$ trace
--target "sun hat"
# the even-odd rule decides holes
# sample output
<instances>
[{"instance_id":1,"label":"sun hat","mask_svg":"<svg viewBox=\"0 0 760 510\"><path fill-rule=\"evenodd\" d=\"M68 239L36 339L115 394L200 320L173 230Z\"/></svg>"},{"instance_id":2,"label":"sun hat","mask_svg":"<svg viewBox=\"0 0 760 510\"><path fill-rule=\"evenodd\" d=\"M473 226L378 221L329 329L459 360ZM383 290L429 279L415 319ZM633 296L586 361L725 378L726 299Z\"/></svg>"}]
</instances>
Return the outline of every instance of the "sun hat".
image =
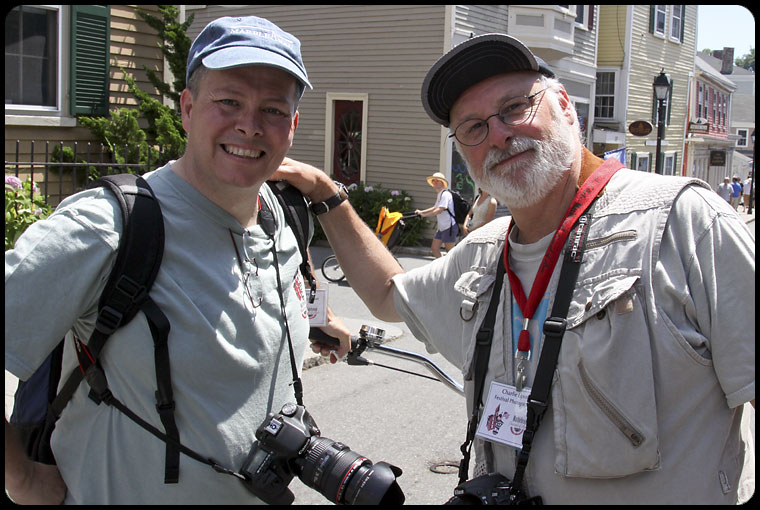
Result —
<instances>
[{"instance_id":1,"label":"sun hat","mask_svg":"<svg viewBox=\"0 0 760 510\"><path fill-rule=\"evenodd\" d=\"M430 182L434 179L437 179L442 181L445 183L445 187L448 187L449 183L445 176L440 172L437 172L432 175L427 177L426 179L428 183L428 184L432 186L432 182Z\"/></svg>"},{"instance_id":2,"label":"sun hat","mask_svg":"<svg viewBox=\"0 0 760 510\"><path fill-rule=\"evenodd\" d=\"M225 69L248 65L266 65L279 68L295 76L304 87L311 87L300 52L300 41L294 36L282 30L276 25L265 19L253 16L245 17L221 17L208 24L195 39L189 51L186 74L186 82L201 63L209 69Z\"/></svg>"},{"instance_id":3,"label":"sun hat","mask_svg":"<svg viewBox=\"0 0 760 510\"><path fill-rule=\"evenodd\" d=\"M499 74L518 71L535 71L554 79L555 74L543 60L535 55L519 40L505 34L490 33L474 37L456 46L438 60L428 72L423 82L421 95L424 108L428 114L434 121L446 127L450 124L449 113L451 108L460 95L471 86L486 79Z\"/></svg>"}]
</instances>

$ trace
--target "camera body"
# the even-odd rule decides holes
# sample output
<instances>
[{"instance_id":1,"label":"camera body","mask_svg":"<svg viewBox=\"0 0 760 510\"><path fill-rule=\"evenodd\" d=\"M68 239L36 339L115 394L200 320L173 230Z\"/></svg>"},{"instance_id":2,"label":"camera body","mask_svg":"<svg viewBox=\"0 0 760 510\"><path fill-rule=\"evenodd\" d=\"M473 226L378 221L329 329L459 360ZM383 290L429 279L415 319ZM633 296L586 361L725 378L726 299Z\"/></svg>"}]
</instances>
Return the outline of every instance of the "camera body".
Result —
<instances>
[{"instance_id":1,"label":"camera body","mask_svg":"<svg viewBox=\"0 0 760 510\"><path fill-rule=\"evenodd\" d=\"M362 504L403 503L405 497L395 481L402 473L401 469L383 462L373 465L369 459L352 451L344 444L319 436L320 431L313 419L303 406L287 403L278 414L270 414L255 432L256 439L239 472L246 478L243 482L247 489L268 504L292 504L294 496L287 486L297 474L302 482L337 504Z\"/></svg>"},{"instance_id":2,"label":"camera body","mask_svg":"<svg viewBox=\"0 0 760 510\"><path fill-rule=\"evenodd\" d=\"M453 497L446 502L447 505L469 505L473 504L494 505L542 505L541 497L526 498L521 490L512 495L512 483L508 478L498 473L491 473L466 481L455 488Z\"/></svg>"}]
</instances>

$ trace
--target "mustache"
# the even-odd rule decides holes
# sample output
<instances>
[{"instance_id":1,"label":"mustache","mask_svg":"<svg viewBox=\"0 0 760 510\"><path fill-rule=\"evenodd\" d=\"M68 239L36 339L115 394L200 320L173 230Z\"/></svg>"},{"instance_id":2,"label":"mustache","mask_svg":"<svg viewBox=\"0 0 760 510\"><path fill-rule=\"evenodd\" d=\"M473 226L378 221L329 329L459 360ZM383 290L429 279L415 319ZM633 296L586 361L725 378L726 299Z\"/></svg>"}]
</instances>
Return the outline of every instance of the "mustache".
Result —
<instances>
[{"instance_id":1,"label":"mustache","mask_svg":"<svg viewBox=\"0 0 760 510\"><path fill-rule=\"evenodd\" d=\"M532 150L541 151L541 143L537 140L526 137L514 137L509 148L504 150L496 149L490 150L485 159L482 166L484 171L489 171L500 162L512 156L528 150Z\"/></svg>"}]
</instances>

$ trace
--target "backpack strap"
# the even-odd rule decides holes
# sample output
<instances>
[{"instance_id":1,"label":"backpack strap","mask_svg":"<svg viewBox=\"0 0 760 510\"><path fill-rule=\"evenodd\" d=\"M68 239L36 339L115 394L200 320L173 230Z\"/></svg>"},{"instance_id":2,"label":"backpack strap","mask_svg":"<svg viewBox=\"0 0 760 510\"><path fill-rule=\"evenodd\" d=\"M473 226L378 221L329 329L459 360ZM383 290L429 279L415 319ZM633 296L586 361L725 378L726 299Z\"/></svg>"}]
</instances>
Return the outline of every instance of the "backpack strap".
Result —
<instances>
[{"instance_id":1,"label":"backpack strap","mask_svg":"<svg viewBox=\"0 0 760 510\"><path fill-rule=\"evenodd\" d=\"M117 199L120 206L123 227L115 263L100 299L95 327L86 345L76 338L75 342L81 370L74 370L51 405L52 419L57 419L84 377L91 386L90 397L98 403L112 400L102 369L97 361L103 347L114 331L131 321L140 310L144 312L153 337L158 390L156 394L156 407L167 435L179 443L179 435L174 416L174 404L171 383L168 347L169 321L148 294L160 267L164 245L164 225L159 203L147 182L142 178L132 174L121 174L102 177L90 184L89 188L101 186L110 190ZM167 443L166 456L165 483L174 483L178 482L179 460L179 450L175 444Z\"/></svg>"},{"instance_id":2,"label":"backpack strap","mask_svg":"<svg viewBox=\"0 0 760 510\"><path fill-rule=\"evenodd\" d=\"M300 191L286 181L267 181L267 185L278 200L283 210L286 221L293 231L297 240L302 259L300 269L310 288L309 303L313 303L316 293L316 281L312 273L307 252L310 229L310 212L305 199Z\"/></svg>"}]
</instances>

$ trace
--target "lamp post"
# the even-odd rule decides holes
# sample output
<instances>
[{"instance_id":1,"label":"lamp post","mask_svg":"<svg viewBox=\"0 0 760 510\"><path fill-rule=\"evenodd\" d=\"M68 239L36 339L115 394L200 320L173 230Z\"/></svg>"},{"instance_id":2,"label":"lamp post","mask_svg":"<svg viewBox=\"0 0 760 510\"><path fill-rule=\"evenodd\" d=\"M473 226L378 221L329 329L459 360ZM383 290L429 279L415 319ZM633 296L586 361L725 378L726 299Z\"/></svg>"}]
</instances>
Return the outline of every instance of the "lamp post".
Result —
<instances>
[{"instance_id":1,"label":"lamp post","mask_svg":"<svg viewBox=\"0 0 760 510\"><path fill-rule=\"evenodd\" d=\"M755 133L754 128L751 135L751 139L753 144L753 150L752 171L750 184L749 199L749 203L748 214L752 214L753 204L753 189L755 180L754 175L754 171L755 155L756 155L755 148Z\"/></svg>"},{"instance_id":2,"label":"lamp post","mask_svg":"<svg viewBox=\"0 0 760 510\"><path fill-rule=\"evenodd\" d=\"M657 174L663 174L662 163L662 158L661 147L664 134L664 118L665 114L664 101L667 99L672 87L672 81L668 75L664 73L664 69L662 69L658 76L654 80L653 85L654 93L658 103L657 112L657 142L655 170Z\"/></svg>"}]
</instances>

